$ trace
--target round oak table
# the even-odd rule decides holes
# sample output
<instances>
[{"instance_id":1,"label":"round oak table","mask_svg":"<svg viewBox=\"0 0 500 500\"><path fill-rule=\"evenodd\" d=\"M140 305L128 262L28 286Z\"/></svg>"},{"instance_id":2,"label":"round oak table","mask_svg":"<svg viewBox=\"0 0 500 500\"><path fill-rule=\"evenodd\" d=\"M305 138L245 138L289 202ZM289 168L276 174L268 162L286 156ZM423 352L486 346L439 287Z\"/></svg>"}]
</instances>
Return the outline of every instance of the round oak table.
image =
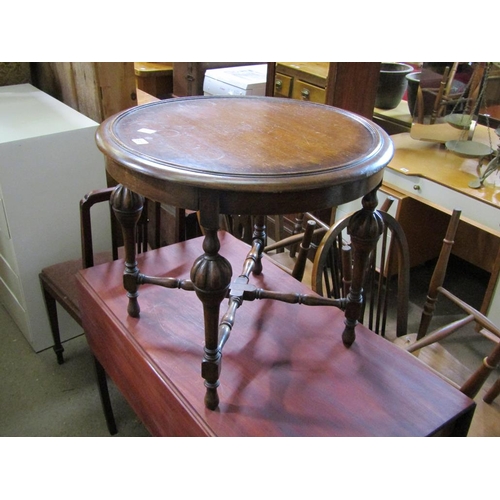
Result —
<instances>
[{"instance_id":1,"label":"round oak table","mask_svg":"<svg viewBox=\"0 0 500 500\"><path fill-rule=\"evenodd\" d=\"M387 134L371 121L352 113L329 106L295 100L266 97L207 96L169 99L131 108L104 121L97 131L97 145L106 157L107 172L119 183L111 202L123 229L125 244L125 262L124 285L129 297L129 315L139 316L138 286L145 281L136 266L133 231L142 209L142 196L174 206L197 211L205 235L202 255L194 262L190 279L162 285L194 290L203 304L205 327L205 342L202 372L207 390L205 403L208 408L216 409L222 351L219 329L220 304L228 295L232 277L231 264L219 253L220 245L217 234L220 214L255 215L256 219L252 249L245 263L243 275L261 272L261 256L265 235L265 215L299 213L332 207L363 197L363 206L350 228L354 260L353 281L345 313L344 343L349 346L354 340L354 328L360 311L362 274L369 255L382 231L382 222L375 209L377 204L376 191L383 178L383 170L393 156L393 145Z\"/></svg>"}]
</instances>

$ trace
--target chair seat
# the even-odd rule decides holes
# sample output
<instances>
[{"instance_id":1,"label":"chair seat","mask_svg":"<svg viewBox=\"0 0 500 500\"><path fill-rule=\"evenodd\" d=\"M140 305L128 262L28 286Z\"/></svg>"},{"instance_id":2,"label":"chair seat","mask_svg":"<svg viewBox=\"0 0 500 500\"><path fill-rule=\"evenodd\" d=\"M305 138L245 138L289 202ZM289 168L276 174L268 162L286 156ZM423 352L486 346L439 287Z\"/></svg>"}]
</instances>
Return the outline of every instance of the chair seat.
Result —
<instances>
[{"instance_id":1,"label":"chair seat","mask_svg":"<svg viewBox=\"0 0 500 500\"><path fill-rule=\"evenodd\" d=\"M420 349L412 354L430 368L437 374L446 380L458 389L472 374L472 371L463 364L444 347L440 343L435 343ZM417 334L412 333L402 337L397 338L392 342L403 349L416 341Z\"/></svg>"},{"instance_id":2,"label":"chair seat","mask_svg":"<svg viewBox=\"0 0 500 500\"><path fill-rule=\"evenodd\" d=\"M40 274L40 278L44 281L45 285L49 288L56 299L79 325L82 324L78 301L78 295L76 277L76 273L83 268L81 258L59 263L43 268ZM112 260L112 256L111 252L101 252L94 256L95 266Z\"/></svg>"}]
</instances>

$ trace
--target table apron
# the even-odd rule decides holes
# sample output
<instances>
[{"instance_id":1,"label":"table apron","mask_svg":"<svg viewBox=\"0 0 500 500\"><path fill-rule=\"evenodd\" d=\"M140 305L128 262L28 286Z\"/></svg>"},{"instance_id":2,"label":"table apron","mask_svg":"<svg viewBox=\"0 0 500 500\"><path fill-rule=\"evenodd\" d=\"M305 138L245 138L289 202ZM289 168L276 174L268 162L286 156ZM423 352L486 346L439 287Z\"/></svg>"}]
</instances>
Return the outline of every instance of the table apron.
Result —
<instances>
[{"instance_id":1,"label":"table apron","mask_svg":"<svg viewBox=\"0 0 500 500\"><path fill-rule=\"evenodd\" d=\"M226 186L220 189L214 188L203 188L151 177L136 171L126 169L108 157L106 165L107 171L115 181L122 184L135 192L155 201L181 208L197 211L203 204L203 199L210 198L214 199L215 193L219 200L219 210L221 214L260 215L295 213L322 209L340 205L357 199L374 189L382 182L384 170L379 171L356 182L349 182L310 189L273 192L265 192L238 190L230 191Z\"/></svg>"}]
</instances>

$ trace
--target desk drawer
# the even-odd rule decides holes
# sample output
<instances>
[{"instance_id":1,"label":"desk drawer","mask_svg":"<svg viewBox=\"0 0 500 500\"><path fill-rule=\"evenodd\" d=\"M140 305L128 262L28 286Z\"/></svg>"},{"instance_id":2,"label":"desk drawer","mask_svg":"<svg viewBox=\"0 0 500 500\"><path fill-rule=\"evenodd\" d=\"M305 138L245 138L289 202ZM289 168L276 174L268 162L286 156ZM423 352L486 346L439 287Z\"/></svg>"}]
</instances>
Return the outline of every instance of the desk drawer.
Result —
<instances>
[{"instance_id":1,"label":"desk drawer","mask_svg":"<svg viewBox=\"0 0 500 500\"><path fill-rule=\"evenodd\" d=\"M297 79L294 83L292 93L292 98L307 101L319 103L324 103L326 95L326 89L318 87L302 81Z\"/></svg>"},{"instance_id":2,"label":"desk drawer","mask_svg":"<svg viewBox=\"0 0 500 500\"><path fill-rule=\"evenodd\" d=\"M276 73L274 95L277 97L284 97L288 98L291 94L292 84L292 78L289 76L280 73Z\"/></svg>"},{"instance_id":3,"label":"desk drawer","mask_svg":"<svg viewBox=\"0 0 500 500\"><path fill-rule=\"evenodd\" d=\"M405 175L386 167L384 174L384 182L391 184L397 188L406 192L413 197L426 202L430 205L451 212L454 208L462 209L462 218L475 225L488 230L494 234L500 236L500 213L499 209L488 204L442 185L421 177Z\"/></svg>"}]
</instances>

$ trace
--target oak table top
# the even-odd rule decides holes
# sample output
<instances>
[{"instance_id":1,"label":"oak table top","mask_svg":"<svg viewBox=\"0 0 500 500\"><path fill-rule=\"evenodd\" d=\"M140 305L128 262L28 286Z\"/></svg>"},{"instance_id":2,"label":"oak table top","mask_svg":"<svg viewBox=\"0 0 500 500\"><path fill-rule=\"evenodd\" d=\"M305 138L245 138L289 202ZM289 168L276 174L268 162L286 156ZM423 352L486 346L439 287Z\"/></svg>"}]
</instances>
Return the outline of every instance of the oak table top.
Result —
<instances>
[{"instance_id":1,"label":"oak table top","mask_svg":"<svg viewBox=\"0 0 500 500\"><path fill-rule=\"evenodd\" d=\"M135 107L106 120L97 132L97 144L107 157L109 174L117 181L149 198L192 210L199 210L204 195L209 191L218 198L220 213L264 214L292 213L307 210L326 208L359 198L376 187L382 181L383 171L393 153L392 141L385 132L370 121L351 113L329 106L286 99L262 97L197 97L164 100Z\"/></svg>"}]
</instances>

